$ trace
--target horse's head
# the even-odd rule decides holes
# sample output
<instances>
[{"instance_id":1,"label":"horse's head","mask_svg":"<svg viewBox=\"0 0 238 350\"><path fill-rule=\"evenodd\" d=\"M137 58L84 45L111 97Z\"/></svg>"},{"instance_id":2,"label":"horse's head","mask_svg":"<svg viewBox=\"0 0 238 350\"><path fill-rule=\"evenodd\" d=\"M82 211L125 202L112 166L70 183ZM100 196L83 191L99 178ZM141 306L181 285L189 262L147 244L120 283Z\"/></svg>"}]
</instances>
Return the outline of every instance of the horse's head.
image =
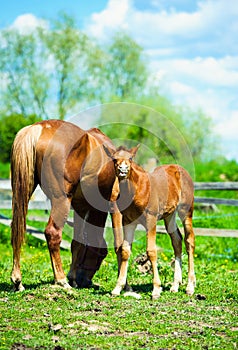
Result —
<instances>
[{"instance_id":1,"label":"horse's head","mask_svg":"<svg viewBox=\"0 0 238 350\"><path fill-rule=\"evenodd\" d=\"M130 149L129 150L122 146L121 146L114 151L110 149L104 145L104 149L107 155L113 160L115 169L116 176L117 176L119 180L121 180L129 178L131 169L131 165L132 161L135 156L138 149L140 145L137 145L137 146Z\"/></svg>"}]
</instances>

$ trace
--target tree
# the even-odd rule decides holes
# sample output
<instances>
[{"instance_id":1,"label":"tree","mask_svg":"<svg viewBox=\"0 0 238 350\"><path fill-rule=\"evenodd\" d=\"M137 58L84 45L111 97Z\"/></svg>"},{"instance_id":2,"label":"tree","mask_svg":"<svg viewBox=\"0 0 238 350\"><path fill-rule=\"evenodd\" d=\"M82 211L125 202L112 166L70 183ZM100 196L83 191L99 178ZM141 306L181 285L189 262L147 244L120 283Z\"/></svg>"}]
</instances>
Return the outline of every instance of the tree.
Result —
<instances>
[{"instance_id":1,"label":"tree","mask_svg":"<svg viewBox=\"0 0 238 350\"><path fill-rule=\"evenodd\" d=\"M39 118L34 115L33 115L26 117L22 115L18 115L15 114L7 116L1 117L0 128L0 147L1 151L0 156L0 161L4 163L10 161L10 157L12 144L16 134L20 129L35 122L40 120L40 118Z\"/></svg>"},{"instance_id":2,"label":"tree","mask_svg":"<svg viewBox=\"0 0 238 350\"><path fill-rule=\"evenodd\" d=\"M142 95L146 85L148 74L146 67L146 63L143 56L143 49L129 36L122 32L118 32L113 38L112 42L106 50L108 57L105 68L105 77L110 90L110 99L113 97L123 101L134 98L137 95Z\"/></svg>"},{"instance_id":3,"label":"tree","mask_svg":"<svg viewBox=\"0 0 238 350\"><path fill-rule=\"evenodd\" d=\"M60 13L59 19L52 21L52 25L49 31L41 30L41 38L46 47L48 54L52 61L51 78L52 95L53 95L56 101L59 117L60 119L64 119L66 115L79 100L82 95L82 91L86 83L86 76L85 72L86 68L84 64L87 59L86 51L88 39L85 34L78 30L77 30L75 22L73 18L64 13Z\"/></svg>"},{"instance_id":4,"label":"tree","mask_svg":"<svg viewBox=\"0 0 238 350\"><path fill-rule=\"evenodd\" d=\"M140 103L114 103L102 106L100 119L98 123L100 128L119 145L124 144L130 147L136 143L141 143L137 158L140 164L145 164L149 158L155 157L158 163L172 163L176 162L182 165L188 170L194 172L194 162L210 159L216 156L217 152L217 139L214 140L211 119L200 111L195 111L177 106L173 106L171 102L166 98L158 94L153 95L151 91L150 97L145 95L140 98Z\"/></svg>"},{"instance_id":5,"label":"tree","mask_svg":"<svg viewBox=\"0 0 238 350\"><path fill-rule=\"evenodd\" d=\"M26 117L31 114L35 114L45 118L46 112L45 104L48 96L47 92L49 87L49 80L47 75L44 70L44 54L42 51L42 47L38 42L38 38L36 33L26 34L20 34L17 30L9 29L2 31L2 34L0 50L0 70L2 77L1 102L3 111L4 109L9 114L21 114Z\"/></svg>"}]
</instances>

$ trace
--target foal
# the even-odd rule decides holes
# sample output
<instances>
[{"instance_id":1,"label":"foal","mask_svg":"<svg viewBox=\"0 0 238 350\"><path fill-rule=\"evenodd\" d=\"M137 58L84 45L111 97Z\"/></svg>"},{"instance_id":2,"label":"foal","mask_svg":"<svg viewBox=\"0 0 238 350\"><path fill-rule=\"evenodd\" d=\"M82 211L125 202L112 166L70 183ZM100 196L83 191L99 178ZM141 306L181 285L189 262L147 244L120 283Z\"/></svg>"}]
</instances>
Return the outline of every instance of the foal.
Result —
<instances>
[{"instance_id":1,"label":"foal","mask_svg":"<svg viewBox=\"0 0 238 350\"><path fill-rule=\"evenodd\" d=\"M152 173L148 173L133 161L133 159L138 149L139 145L129 150L123 147L119 147L115 152L104 145L104 148L108 156L114 161L115 173L119 181L119 194L117 202L119 210L122 214L124 236L124 240L121 249L118 249L117 254L121 254L120 258L119 275L116 286L111 293L118 296L126 284L128 264L135 230L138 223L142 224L145 228L147 233L147 254L151 262L153 271L153 287L152 298L155 299L159 297L162 290L157 267L156 228L157 220L164 220L166 229L170 236L175 255L175 265L174 280L171 288L171 292L177 292L180 284L182 283L182 264L181 260L182 250L182 236L176 222L176 213L177 211L183 225L185 236L185 243L188 256L188 283L186 289L186 293L192 296L196 282L194 270L194 257L195 239L192 225L192 221L194 194L193 182L189 174L183 168L178 165L163 165L156 168Z\"/></svg>"}]
</instances>

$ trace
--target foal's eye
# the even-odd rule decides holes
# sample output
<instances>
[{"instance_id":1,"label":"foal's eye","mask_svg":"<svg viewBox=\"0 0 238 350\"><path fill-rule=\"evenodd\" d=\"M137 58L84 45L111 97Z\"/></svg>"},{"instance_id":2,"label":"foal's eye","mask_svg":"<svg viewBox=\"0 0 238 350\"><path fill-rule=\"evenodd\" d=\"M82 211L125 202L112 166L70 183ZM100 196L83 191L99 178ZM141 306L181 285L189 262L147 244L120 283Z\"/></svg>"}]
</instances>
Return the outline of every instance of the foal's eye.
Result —
<instances>
[{"instance_id":1,"label":"foal's eye","mask_svg":"<svg viewBox=\"0 0 238 350\"><path fill-rule=\"evenodd\" d=\"M131 158L130 156L129 161L132 162L132 157Z\"/></svg>"},{"instance_id":2,"label":"foal's eye","mask_svg":"<svg viewBox=\"0 0 238 350\"><path fill-rule=\"evenodd\" d=\"M113 160L113 161L115 165L117 161L114 157Z\"/></svg>"}]
</instances>

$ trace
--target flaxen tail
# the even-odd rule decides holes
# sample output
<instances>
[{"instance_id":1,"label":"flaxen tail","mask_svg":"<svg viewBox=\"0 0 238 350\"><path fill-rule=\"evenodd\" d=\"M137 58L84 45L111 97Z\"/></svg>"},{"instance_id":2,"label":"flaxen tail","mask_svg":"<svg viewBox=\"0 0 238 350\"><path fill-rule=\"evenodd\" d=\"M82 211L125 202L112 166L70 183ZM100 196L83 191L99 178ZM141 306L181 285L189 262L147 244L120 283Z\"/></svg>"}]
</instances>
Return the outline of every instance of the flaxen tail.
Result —
<instances>
[{"instance_id":1,"label":"flaxen tail","mask_svg":"<svg viewBox=\"0 0 238 350\"><path fill-rule=\"evenodd\" d=\"M26 229L26 218L29 200L35 188L34 177L36 154L36 144L41 134L42 126L38 124L28 126L20 130L16 136L12 147L11 158L11 173L12 195L12 211L11 238L12 246L19 250L23 242Z\"/></svg>"}]
</instances>

